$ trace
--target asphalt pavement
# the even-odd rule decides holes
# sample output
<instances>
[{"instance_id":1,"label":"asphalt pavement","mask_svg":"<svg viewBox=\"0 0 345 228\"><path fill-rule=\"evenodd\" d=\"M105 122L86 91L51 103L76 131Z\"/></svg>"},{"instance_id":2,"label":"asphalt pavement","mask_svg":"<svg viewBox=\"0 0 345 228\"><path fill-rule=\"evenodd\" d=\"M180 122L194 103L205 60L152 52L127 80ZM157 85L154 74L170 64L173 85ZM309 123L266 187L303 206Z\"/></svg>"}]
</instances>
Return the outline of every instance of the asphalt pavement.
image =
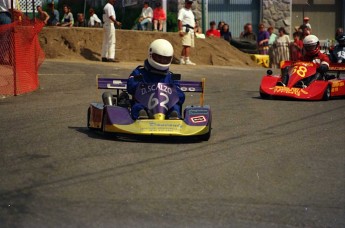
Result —
<instances>
[{"instance_id":1,"label":"asphalt pavement","mask_svg":"<svg viewBox=\"0 0 345 228\"><path fill-rule=\"evenodd\" d=\"M101 91L97 91L95 76L99 74L121 78L127 78L133 68L140 63L105 63L86 61L68 61L46 60L39 70L40 89L28 94L0 99L0 184L0 227L345 227L345 99L315 102L287 100L260 100L258 90L261 78L267 69L206 66L186 66L172 65L173 72L182 74L182 80L199 80L206 77L205 103L211 106L213 117L211 139L207 142L170 138L128 138L92 132L86 128L86 113L89 103L101 100ZM188 93L186 104L198 102L198 95Z\"/></svg>"}]
</instances>

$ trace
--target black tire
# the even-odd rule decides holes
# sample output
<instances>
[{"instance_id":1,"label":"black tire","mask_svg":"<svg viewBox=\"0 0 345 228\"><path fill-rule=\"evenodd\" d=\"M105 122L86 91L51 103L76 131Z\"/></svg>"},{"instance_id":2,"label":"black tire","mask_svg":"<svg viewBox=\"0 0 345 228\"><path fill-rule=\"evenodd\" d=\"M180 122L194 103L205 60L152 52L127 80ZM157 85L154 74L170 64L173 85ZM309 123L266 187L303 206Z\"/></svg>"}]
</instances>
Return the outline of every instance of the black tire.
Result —
<instances>
[{"instance_id":1,"label":"black tire","mask_svg":"<svg viewBox=\"0 0 345 228\"><path fill-rule=\"evenodd\" d=\"M212 129L211 124L210 122L209 129L208 133L204 134L205 135L201 135L200 134L199 139L203 141L208 141L210 139L211 135L211 131Z\"/></svg>"},{"instance_id":2,"label":"black tire","mask_svg":"<svg viewBox=\"0 0 345 228\"><path fill-rule=\"evenodd\" d=\"M106 114L105 109L103 109L103 114L102 118L101 131L104 132L105 132L105 128L107 119L107 115Z\"/></svg>"},{"instance_id":3,"label":"black tire","mask_svg":"<svg viewBox=\"0 0 345 228\"><path fill-rule=\"evenodd\" d=\"M239 49L252 50L257 50L257 45L256 41L254 41L246 39L232 39L230 43L233 46Z\"/></svg>"},{"instance_id":4,"label":"black tire","mask_svg":"<svg viewBox=\"0 0 345 228\"><path fill-rule=\"evenodd\" d=\"M328 85L324 92L322 100L324 101L328 101L330 99L331 95L331 85Z\"/></svg>"},{"instance_id":5,"label":"black tire","mask_svg":"<svg viewBox=\"0 0 345 228\"><path fill-rule=\"evenodd\" d=\"M268 94L261 92L260 93L260 97L263 99L272 99L272 96Z\"/></svg>"},{"instance_id":6,"label":"black tire","mask_svg":"<svg viewBox=\"0 0 345 228\"><path fill-rule=\"evenodd\" d=\"M95 128L90 127L90 121L91 109L89 106L87 113L87 125L88 129L93 130L95 130Z\"/></svg>"}]
</instances>

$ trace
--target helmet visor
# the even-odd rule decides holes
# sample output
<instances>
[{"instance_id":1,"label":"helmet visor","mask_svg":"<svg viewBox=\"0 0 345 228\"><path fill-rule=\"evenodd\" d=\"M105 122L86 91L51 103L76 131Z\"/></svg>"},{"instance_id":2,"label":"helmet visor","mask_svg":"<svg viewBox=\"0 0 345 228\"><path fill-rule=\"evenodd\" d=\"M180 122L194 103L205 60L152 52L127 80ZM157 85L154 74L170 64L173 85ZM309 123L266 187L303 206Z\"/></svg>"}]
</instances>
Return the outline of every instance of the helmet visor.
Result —
<instances>
[{"instance_id":1,"label":"helmet visor","mask_svg":"<svg viewBox=\"0 0 345 228\"><path fill-rule=\"evenodd\" d=\"M159 55L155 53L152 53L152 59L156 62L160 64L167 65L165 64L170 64L172 60L172 56L165 56Z\"/></svg>"},{"instance_id":2,"label":"helmet visor","mask_svg":"<svg viewBox=\"0 0 345 228\"><path fill-rule=\"evenodd\" d=\"M309 51L313 51L316 50L318 45L316 44L312 44L314 45L306 45L304 46L305 50L309 52Z\"/></svg>"}]
</instances>

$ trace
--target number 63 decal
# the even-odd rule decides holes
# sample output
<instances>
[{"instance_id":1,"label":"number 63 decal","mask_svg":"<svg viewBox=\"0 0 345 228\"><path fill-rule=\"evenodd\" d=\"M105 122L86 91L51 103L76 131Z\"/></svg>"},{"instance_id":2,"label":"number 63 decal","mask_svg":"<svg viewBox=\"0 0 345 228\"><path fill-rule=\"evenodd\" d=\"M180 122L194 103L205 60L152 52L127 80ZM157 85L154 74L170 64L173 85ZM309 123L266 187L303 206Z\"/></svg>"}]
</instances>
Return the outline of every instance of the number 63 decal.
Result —
<instances>
[{"instance_id":1,"label":"number 63 decal","mask_svg":"<svg viewBox=\"0 0 345 228\"><path fill-rule=\"evenodd\" d=\"M168 110L168 107L165 105L169 102L169 98L168 95L162 92L159 95L164 97L164 100L160 102L159 102L158 98L155 98L154 95L155 95L153 92L150 96L148 104L148 109L152 110L153 109L158 105L159 105L167 110Z\"/></svg>"}]
</instances>

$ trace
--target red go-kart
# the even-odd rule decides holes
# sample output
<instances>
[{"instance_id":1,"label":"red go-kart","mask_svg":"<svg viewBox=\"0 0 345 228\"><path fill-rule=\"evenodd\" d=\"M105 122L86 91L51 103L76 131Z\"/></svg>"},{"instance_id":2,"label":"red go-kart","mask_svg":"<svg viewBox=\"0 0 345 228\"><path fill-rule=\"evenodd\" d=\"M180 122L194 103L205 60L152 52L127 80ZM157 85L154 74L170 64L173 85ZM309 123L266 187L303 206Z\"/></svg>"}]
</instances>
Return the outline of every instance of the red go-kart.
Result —
<instances>
[{"instance_id":1,"label":"red go-kart","mask_svg":"<svg viewBox=\"0 0 345 228\"><path fill-rule=\"evenodd\" d=\"M331 64L327 73L319 73L317 70L317 65L311 62L297 62L285 61L281 63L281 75L272 75L272 71L268 70L266 75L262 78L260 89L260 96L265 99L276 97L285 97L306 100L328 100L333 97L345 96L345 64Z\"/></svg>"}]
</instances>

